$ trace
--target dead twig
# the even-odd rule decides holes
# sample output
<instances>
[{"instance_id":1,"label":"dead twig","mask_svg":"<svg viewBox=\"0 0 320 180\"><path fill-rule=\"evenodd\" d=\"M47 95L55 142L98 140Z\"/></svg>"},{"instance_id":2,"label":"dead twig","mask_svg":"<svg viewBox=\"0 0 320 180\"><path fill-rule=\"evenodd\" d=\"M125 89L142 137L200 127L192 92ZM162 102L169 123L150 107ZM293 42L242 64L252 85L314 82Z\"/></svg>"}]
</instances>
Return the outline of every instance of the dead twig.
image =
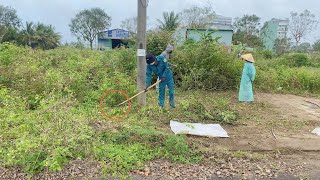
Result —
<instances>
[{"instance_id":1,"label":"dead twig","mask_svg":"<svg viewBox=\"0 0 320 180\"><path fill-rule=\"evenodd\" d=\"M274 132L273 128L272 127L271 131L274 138L277 139L277 137Z\"/></svg>"},{"instance_id":2,"label":"dead twig","mask_svg":"<svg viewBox=\"0 0 320 180\"><path fill-rule=\"evenodd\" d=\"M320 105L319 105L316 103L306 100L304 100L304 101L309 103L315 105L320 108Z\"/></svg>"}]
</instances>

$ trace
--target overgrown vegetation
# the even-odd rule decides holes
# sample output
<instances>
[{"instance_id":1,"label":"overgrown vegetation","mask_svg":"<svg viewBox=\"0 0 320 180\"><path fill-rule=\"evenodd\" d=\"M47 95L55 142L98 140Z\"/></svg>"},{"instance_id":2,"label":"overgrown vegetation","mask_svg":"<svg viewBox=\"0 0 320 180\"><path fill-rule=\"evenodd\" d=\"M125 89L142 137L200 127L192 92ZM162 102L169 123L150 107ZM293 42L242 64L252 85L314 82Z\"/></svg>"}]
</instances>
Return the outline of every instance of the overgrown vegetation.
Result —
<instances>
[{"instance_id":1,"label":"overgrown vegetation","mask_svg":"<svg viewBox=\"0 0 320 180\"><path fill-rule=\"evenodd\" d=\"M286 54L282 56L271 59L258 59L256 65L258 68L257 79L256 77L255 87L258 89L271 92L279 92L296 93L319 94L320 83L319 78L320 78L319 71L319 54L311 54L311 55L299 53L292 53L290 54Z\"/></svg>"},{"instance_id":2,"label":"overgrown vegetation","mask_svg":"<svg viewBox=\"0 0 320 180\"><path fill-rule=\"evenodd\" d=\"M172 66L176 79L178 98L180 93L184 94L185 99L178 99L176 111L160 110L153 106L141 108L134 105L130 115L121 121L109 121L99 114L99 101L102 95L111 89L117 89L124 90L131 97L135 92L136 62L135 51L131 49L122 49L102 52L70 48L61 48L47 51L24 48L7 43L0 45L0 164L7 167L20 167L30 174L39 172L47 168L53 171L59 170L72 159L93 159L103 162L103 172L109 175L125 175L131 170L139 168L147 161L159 158L165 158L173 161L185 163L192 163L201 161L202 156L198 154L196 149L189 145L184 136L176 136L162 129L171 119L182 119L187 122L196 122L230 124L237 124L240 118L238 110L230 105L230 99L221 97L207 99L204 95L207 90L237 90L242 70L242 62L223 48L217 45L215 41L206 38L200 42L189 42L183 46L175 49L171 62L177 66ZM255 52L257 76L254 86L255 90L320 94L319 54L289 54L278 57L270 57L268 52ZM104 100L104 108L110 108L123 100L123 96L113 94ZM121 116L126 108L116 108L111 116ZM156 98L153 99L150 104L156 104ZM153 97L158 95L154 92L150 92Z\"/></svg>"},{"instance_id":3,"label":"overgrown vegetation","mask_svg":"<svg viewBox=\"0 0 320 180\"><path fill-rule=\"evenodd\" d=\"M177 73L176 78L177 83L185 90L196 89L222 90L229 89L236 89L238 84L241 73L241 62L228 53L223 47L217 45L215 41L211 42L205 41L198 42L192 42L188 43L175 52L172 62L177 65L174 68L174 72Z\"/></svg>"},{"instance_id":4,"label":"overgrown vegetation","mask_svg":"<svg viewBox=\"0 0 320 180\"><path fill-rule=\"evenodd\" d=\"M155 125L149 121L147 110L152 114L159 114L151 109L134 109L131 115L118 123L107 120L99 114L99 100L104 93L111 89L119 89L124 90L130 96L134 95L136 70L135 52L129 49L117 50L110 52L102 52L64 48L47 51L27 49L8 44L0 44L0 63L0 82L1 86L0 93L0 129L0 165L8 167L22 167L24 171L31 174L39 172L47 168L53 171L59 170L72 159L79 159L91 158L102 161L105 165L104 172L108 174L119 175L125 175L131 170L140 167L145 161L161 157L165 157L172 160L186 163L196 161L200 158L186 143L183 137L169 135L163 132L154 129ZM110 109L116 103L121 102L123 97L112 94L105 100L113 100L113 102L104 102L104 107ZM124 113L120 110L110 116L119 116Z\"/></svg>"}]
</instances>

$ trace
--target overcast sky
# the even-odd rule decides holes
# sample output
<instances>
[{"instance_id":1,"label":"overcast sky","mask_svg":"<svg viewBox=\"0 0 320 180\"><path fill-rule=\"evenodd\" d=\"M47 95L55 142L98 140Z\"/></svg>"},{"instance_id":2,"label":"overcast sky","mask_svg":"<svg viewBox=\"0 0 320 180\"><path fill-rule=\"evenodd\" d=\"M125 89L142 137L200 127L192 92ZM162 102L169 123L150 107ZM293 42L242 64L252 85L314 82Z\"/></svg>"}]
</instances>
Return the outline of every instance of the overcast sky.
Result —
<instances>
[{"instance_id":1,"label":"overcast sky","mask_svg":"<svg viewBox=\"0 0 320 180\"><path fill-rule=\"evenodd\" d=\"M75 37L70 33L68 23L69 25L71 19L80 11L86 8L99 7L105 10L112 18L111 28L120 28L121 21L130 17L136 16L137 12L137 0L0 0L0 4L6 6L10 6L17 10L19 17L24 21L42 22L48 24L52 24L63 37L62 43L66 42L75 41ZM152 27L156 25L156 19L161 18L163 11L172 11L179 12L194 5L203 6L210 3L217 14L234 18L236 17L240 17L245 14L255 14L261 18L263 22L272 18L284 18L289 17L291 11L301 12L306 9L309 10L317 16L317 20L320 21L320 0L149 0L149 4L147 12L149 17L148 25ZM313 42L317 39L320 39L320 24L316 31L305 40Z\"/></svg>"}]
</instances>

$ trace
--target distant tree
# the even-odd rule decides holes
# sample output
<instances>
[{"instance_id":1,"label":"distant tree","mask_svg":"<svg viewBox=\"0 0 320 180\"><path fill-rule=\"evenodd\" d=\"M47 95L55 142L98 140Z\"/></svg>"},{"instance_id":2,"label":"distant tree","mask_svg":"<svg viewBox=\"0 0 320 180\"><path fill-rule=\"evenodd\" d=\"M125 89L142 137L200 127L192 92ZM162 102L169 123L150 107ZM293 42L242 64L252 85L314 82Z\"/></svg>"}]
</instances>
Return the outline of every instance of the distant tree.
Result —
<instances>
[{"instance_id":1,"label":"distant tree","mask_svg":"<svg viewBox=\"0 0 320 180\"><path fill-rule=\"evenodd\" d=\"M126 30L133 34L133 33L137 33L137 17L130 17L132 18L128 18L122 21L120 26L121 28Z\"/></svg>"},{"instance_id":2,"label":"distant tree","mask_svg":"<svg viewBox=\"0 0 320 180\"><path fill-rule=\"evenodd\" d=\"M259 36L260 23L260 19L258 16L254 15L244 15L243 17L239 18L235 18L235 23L234 21L233 27L235 32L233 37L233 41L239 41L243 43L248 45L250 47L262 47L263 45L261 38Z\"/></svg>"},{"instance_id":3,"label":"distant tree","mask_svg":"<svg viewBox=\"0 0 320 180\"><path fill-rule=\"evenodd\" d=\"M42 23L39 23L35 24L32 22L26 22L26 26L21 30L19 30L15 28L8 28L7 32L4 35L2 39L3 42L12 42L18 45L31 46L29 47L36 48L40 48L46 50L55 48L59 46L60 44L61 36L59 33L55 32L55 28L51 25L46 25Z\"/></svg>"},{"instance_id":4,"label":"distant tree","mask_svg":"<svg viewBox=\"0 0 320 180\"><path fill-rule=\"evenodd\" d=\"M233 36L232 39L233 37L233 42L240 42L244 44L246 46L254 48L258 47L262 47L263 46L263 42L262 42L261 38L256 35L249 35L244 32L236 32L236 34L235 32Z\"/></svg>"},{"instance_id":5,"label":"distant tree","mask_svg":"<svg viewBox=\"0 0 320 180\"><path fill-rule=\"evenodd\" d=\"M77 14L75 18L72 19L70 24L69 25L71 33L75 35L78 39L82 39L89 42L90 44L91 49L92 49L92 45L98 34L100 32L107 29L111 24L111 17L103 10L99 8L94 8L90 9L86 9L81 11Z\"/></svg>"},{"instance_id":6,"label":"distant tree","mask_svg":"<svg viewBox=\"0 0 320 180\"><path fill-rule=\"evenodd\" d=\"M290 49L290 39L286 38L281 38L283 39L276 39L274 45L273 49L274 51L277 55L281 55L289 51Z\"/></svg>"},{"instance_id":7,"label":"distant tree","mask_svg":"<svg viewBox=\"0 0 320 180\"><path fill-rule=\"evenodd\" d=\"M0 42L1 42L3 37L10 28L12 33L12 30L16 29L20 26L21 22L22 21L18 18L16 10L10 7L7 7L0 5Z\"/></svg>"},{"instance_id":8,"label":"distant tree","mask_svg":"<svg viewBox=\"0 0 320 180\"><path fill-rule=\"evenodd\" d=\"M33 30L34 34L32 38L31 45L32 48L41 48L45 50L50 49L52 49L58 47L60 43L61 36L59 33L55 32L55 28L51 25L46 25L42 23L38 23L32 27L35 29Z\"/></svg>"},{"instance_id":9,"label":"distant tree","mask_svg":"<svg viewBox=\"0 0 320 180\"><path fill-rule=\"evenodd\" d=\"M315 51L319 51L320 53L320 40L317 40L313 45L313 50Z\"/></svg>"},{"instance_id":10,"label":"distant tree","mask_svg":"<svg viewBox=\"0 0 320 180\"><path fill-rule=\"evenodd\" d=\"M291 17L290 22L289 29L293 38L295 41L295 45L297 48L299 44L302 39L303 38L308 34L313 31L313 30L317 25L318 22L317 22L314 14L311 14L311 12L307 10L306 10L300 14L296 12L291 12Z\"/></svg>"},{"instance_id":11,"label":"distant tree","mask_svg":"<svg viewBox=\"0 0 320 180\"><path fill-rule=\"evenodd\" d=\"M2 42L9 42L13 43L18 44L20 45L22 41L22 38L20 33L18 29L10 27L5 29L7 30L6 31L2 37Z\"/></svg>"},{"instance_id":12,"label":"distant tree","mask_svg":"<svg viewBox=\"0 0 320 180\"><path fill-rule=\"evenodd\" d=\"M40 48L46 50L55 48L59 46L60 44L61 35L59 33L55 32L55 28L51 25L46 25L42 23L39 23L35 24L32 22L26 22L26 26L21 30L19 31L16 29L9 29L8 31L3 38L4 41L9 42L14 42L19 45L23 45L32 47L33 48Z\"/></svg>"},{"instance_id":13,"label":"distant tree","mask_svg":"<svg viewBox=\"0 0 320 180\"><path fill-rule=\"evenodd\" d=\"M33 27L34 23L33 25L33 22L26 22L26 26L24 28L21 32L22 36L22 40L25 46L26 45L27 45L31 47L32 43L36 40L34 39L35 33L35 31Z\"/></svg>"},{"instance_id":14,"label":"distant tree","mask_svg":"<svg viewBox=\"0 0 320 180\"><path fill-rule=\"evenodd\" d=\"M238 32L243 32L247 35L249 36L249 35L253 36L254 35L259 35L260 21L260 17L257 16L253 14L254 15L244 15L243 17L239 18L240 17L235 18L235 21L233 26L235 31Z\"/></svg>"},{"instance_id":15,"label":"distant tree","mask_svg":"<svg viewBox=\"0 0 320 180\"><path fill-rule=\"evenodd\" d=\"M213 22L216 15L216 13L209 7L198 7L194 6L188 9L184 9L180 14L179 12L179 17L181 21L181 25L184 27L193 28L206 28L211 27Z\"/></svg>"},{"instance_id":16,"label":"distant tree","mask_svg":"<svg viewBox=\"0 0 320 180\"><path fill-rule=\"evenodd\" d=\"M311 49L311 44L307 42L303 42L305 43L301 43L300 45L294 47L293 50L297 52L304 53L309 52L312 48Z\"/></svg>"},{"instance_id":17,"label":"distant tree","mask_svg":"<svg viewBox=\"0 0 320 180\"><path fill-rule=\"evenodd\" d=\"M174 31L179 25L179 15L174 13L174 11L169 12L171 13L167 12L163 12L163 20L157 19L157 20L160 25L159 24L159 29L166 31Z\"/></svg>"}]
</instances>

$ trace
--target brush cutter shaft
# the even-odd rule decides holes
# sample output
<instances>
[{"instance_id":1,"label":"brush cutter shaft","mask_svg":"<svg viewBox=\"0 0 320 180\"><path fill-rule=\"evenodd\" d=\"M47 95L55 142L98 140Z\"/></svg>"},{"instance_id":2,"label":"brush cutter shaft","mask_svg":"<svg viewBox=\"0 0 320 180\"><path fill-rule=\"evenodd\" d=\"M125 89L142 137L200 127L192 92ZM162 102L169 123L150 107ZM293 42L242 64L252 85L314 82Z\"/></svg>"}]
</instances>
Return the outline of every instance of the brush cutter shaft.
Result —
<instances>
[{"instance_id":1,"label":"brush cutter shaft","mask_svg":"<svg viewBox=\"0 0 320 180\"><path fill-rule=\"evenodd\" d=\"M122 105L127 102L130 101L140 95L144 93L145 92L147 91L144 90L140 92L133 96L129 99L117 105L118 106ZM147 88L146 90L148 90L152 88L161 82L161 80L158 80L158 81Z\"/></svg>"}]
</instances>

